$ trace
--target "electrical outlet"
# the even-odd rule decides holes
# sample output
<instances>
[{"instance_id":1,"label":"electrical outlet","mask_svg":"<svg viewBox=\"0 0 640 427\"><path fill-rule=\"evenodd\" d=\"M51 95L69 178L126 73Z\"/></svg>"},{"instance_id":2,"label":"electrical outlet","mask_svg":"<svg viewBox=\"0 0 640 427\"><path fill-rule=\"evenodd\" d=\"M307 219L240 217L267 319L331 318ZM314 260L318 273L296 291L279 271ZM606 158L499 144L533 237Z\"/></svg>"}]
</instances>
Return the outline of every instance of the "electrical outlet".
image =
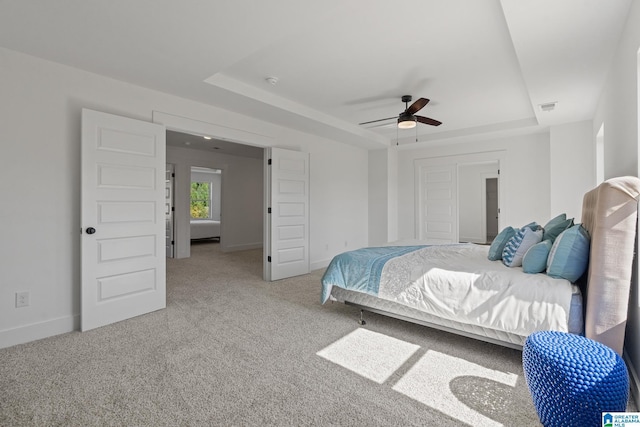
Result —
<instances>
[{"instance_id":1,"label":"electrical outlet","mask_svg":"<svg viewBox=\"0 0 640 427\"><path fill-rule=\"evenodd\" d=\"M27 290L23 292L17 292L16 295L16 299L15 304L16 308L25 307L30 305L30 294Z\"/></svg>"}]
</instances>

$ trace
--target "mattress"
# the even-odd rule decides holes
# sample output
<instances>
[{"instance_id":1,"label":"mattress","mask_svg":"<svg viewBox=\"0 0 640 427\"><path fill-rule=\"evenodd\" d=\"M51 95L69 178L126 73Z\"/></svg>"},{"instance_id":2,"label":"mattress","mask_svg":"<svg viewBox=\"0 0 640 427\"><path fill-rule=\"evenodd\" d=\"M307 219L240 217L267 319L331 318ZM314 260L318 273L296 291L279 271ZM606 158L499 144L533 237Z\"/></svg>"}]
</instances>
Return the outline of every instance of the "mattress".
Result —
<instances>
[{"instance_id":1,"label":"mattress","mask_svg":"<svg viewBox=\"0 0 640 427\"><path fill-rule=\"evenodd\" d=\"M487 337L494 340L520 346L529 334L538 330L551 330L582 333L582 300L579 288L566 280L552 278L544 274L525 274L520 267L510 268L497 261L488 261L487 256L488 247L471 244L416 247L367 248L339 255L332 262L323 276L323 300L330 294L332 299L349 302L412 319L437 325L459 332Z\"/></svg>"}]
</instances>

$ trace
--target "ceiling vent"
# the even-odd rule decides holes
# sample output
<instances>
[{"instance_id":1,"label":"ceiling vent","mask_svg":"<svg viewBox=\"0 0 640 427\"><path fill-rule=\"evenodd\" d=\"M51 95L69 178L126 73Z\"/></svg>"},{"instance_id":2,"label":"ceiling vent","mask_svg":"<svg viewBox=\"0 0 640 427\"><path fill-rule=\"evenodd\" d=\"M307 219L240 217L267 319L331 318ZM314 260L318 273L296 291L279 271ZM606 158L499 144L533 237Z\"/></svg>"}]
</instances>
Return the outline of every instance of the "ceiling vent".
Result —
<instances>
[{"instance_id":1,"label":"ceiling vent","mask_svg":"<svg viewBox=\"0 0 640 427\"><path fill-rule=\"evenodd\" d=\"M556 100L556 102L552 102L540 104L539 105L540 110L544 112L548 112L552 111L556 108L557 102Z\"/></svg>"}]
</instances>

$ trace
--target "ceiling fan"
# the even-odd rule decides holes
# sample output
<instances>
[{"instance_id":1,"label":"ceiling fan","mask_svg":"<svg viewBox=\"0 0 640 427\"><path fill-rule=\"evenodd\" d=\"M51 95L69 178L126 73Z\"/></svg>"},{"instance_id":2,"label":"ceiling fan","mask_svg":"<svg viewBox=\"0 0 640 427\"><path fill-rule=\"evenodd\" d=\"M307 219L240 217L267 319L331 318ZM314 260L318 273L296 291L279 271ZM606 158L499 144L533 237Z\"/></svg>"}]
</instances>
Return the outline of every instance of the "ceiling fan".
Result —
<instances>
[{"instance_id":1,"label":"ceiling fan","mask_svg":"<svg viewBox=\"0 0 640 427\"><path fill-rule=\"evenodd\" d=\"M398 128L405 129L409 129L415 127L418 122L429 125L436 126L440 126L441 122L427 117L416 115L414 114L417 112L429 103L430 100L425 98L420 98L417 100L410 106L407 105L412 99L412 95L405 95L400 98L405 104L405 110L398 115L397 118ZM363 125L394 119L396 118L395 116L389 118L381 119L360 123L358 124Z\"/></svg>"}]
</instances>

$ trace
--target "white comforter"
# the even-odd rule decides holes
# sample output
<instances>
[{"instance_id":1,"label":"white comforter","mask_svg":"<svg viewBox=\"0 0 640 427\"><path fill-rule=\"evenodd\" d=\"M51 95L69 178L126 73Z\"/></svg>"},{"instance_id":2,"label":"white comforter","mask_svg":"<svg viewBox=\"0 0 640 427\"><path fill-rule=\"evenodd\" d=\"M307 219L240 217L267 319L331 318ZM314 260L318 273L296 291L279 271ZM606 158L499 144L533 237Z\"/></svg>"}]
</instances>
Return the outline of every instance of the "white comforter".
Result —
<instances>
[{"instance_id":1,"label":"white comforter","mask_svg":"<svg viewBox=\"0 0 640 427\"><path fill-rule=\"evenodd\" d=\"M551 278L543 274L525 274L520 267L510 268L497 261L487 260L488 246L468 245L430 246L387 261L382 271L378 297L392 301L451 320L514 333L525 336L537 330L548 330L567 331L567 327L572 294L576 289L568 280Z\"/></svg>"}]
</instances>

